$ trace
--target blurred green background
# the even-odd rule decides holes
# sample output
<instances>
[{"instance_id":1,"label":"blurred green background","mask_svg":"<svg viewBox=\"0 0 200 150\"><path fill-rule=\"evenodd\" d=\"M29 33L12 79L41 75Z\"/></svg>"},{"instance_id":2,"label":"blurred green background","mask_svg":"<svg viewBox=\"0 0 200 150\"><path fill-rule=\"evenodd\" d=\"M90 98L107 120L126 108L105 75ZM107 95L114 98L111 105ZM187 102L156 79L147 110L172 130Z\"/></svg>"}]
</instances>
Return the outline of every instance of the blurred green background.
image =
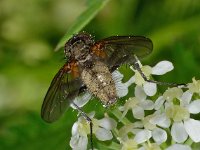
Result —
<instances>
[{"instance_id":1,"label":"blurred green background","mask_svg":"<svg viewBox=\"0 0 200 150\"><path fill-rule=\"evenodd\" d=\"M33 150L38 149L47 150L57 150L70 149L69 144L71 133L71 126L76 120L77 116L77 112L70 109L67 112L60 120L52 124L48 124L42 121L40 114L41 105L46 92L54 75L63 64L64 60L63 49L55 53L54 50L57 44L68 28L83 11L90 5L91 1L83 0L59 0L55 1L51 0L1 0L0 3L0 149L5 150ZM82 30L84 30L94 35L96 39L107 37L113 35L143 35L151 38L154 44L154 52L146 58L142 60L143 64L155 65L159 60L169 60L173 62L175 70L162 77L155 79L162 81L185 83L190 82L192 77L200 78L200 2L196 0L110 0L97 16ZM95 104L95 110L99 110L99 114L103 114L104 110L99 102L92 101L84 108L86 112L93 110Z\"/></svg>"}]
</instances>

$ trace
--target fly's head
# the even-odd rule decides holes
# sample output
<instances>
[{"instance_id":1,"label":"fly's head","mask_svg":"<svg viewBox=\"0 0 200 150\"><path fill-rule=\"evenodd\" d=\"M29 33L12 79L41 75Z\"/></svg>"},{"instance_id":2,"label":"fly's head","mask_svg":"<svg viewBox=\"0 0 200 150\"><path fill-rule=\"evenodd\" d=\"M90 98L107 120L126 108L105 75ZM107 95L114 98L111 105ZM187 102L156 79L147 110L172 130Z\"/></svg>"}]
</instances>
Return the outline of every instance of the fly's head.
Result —
<instances>
[{"instance_id":1,"label":"fly's head","mask_svg":"<svg viewBox=\"0 0 200 150\"><path fill-rule=\"evenodd\" d=\"M90 48L94 43L93 37L90 35L84 32L82 32L74 36L68 41L67 42L65 45L65 50L64 52L66 57L70 59L74 59L80 62L83 62L87 60L88 58L89 53L90 55Z\"/></svg>"}]
</instances>

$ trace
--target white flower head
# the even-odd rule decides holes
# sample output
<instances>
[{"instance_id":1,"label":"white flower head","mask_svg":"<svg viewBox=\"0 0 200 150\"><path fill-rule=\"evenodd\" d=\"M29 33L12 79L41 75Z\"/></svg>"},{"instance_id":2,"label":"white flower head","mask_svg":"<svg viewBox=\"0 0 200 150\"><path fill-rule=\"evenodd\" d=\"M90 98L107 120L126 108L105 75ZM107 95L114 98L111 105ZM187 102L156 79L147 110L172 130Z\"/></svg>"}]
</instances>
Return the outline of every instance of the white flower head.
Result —
<instances>
[{"instance_id":1,"label":"white flower head","mask_svg":"<svg viewBox=\"0 0 200 150\"><path fill-rule=\"evenodd\" d=\"M112 144L122 150L159 150L163 149L170 150L191 150L191 147L182 143L196 143L200 142L200 122L197 118L193 118L194 114L200 114L200 80L195 80L193 77L193 83L189 83L187 87L175 87L169 88L162 94L158 97L154 96L157 91L157 84L145 81L139 72L131 67L131 69L136 73L126 82L121 82L124 76L117 70L112 73L112 77L115 83L118 98L128 95L129 90L129 86L134 83L136 83L134 94L134 97L129 97L123 106L118 107L113 113L116 118L105 117L101 119L94 119L94 113L87 115L91 118L93 126L93 134L97 140L102 141L111 140L114 135L118 142L112 140ZM89 144L88 139L91 132L89 123L82 115L74 124L72 128L72 136L70 141L70 145L73 150L86 150ZM139 63L141 69L148 80L151 80L151 75L162 75L172 70L173 66L171 62L167 61L161 61L153 67L147 66L143 66ZM80 107L86 104L92 95L86 92L73 101ZM128 111L132 112L133 117L127 115ZM118 118L119 123L118 126L114 119Z\"/></svg>"},{"instance_id":2,"label":"white flower head","mask_svg":"<svg viewBox=\"0 0 200 150\"><path fill-rule=\"evenodd\" d=\"M87 135L90 134L90 128L89 124L86 119L82 116L80 117L79 117L77 122L75 122L72 128L72 136L70 142L70 146L75 150L80 150L78 149L85 150L87 149L88 140ZM94 112L93 112L88 115L92 120L93 126L93 133L97 138L98 140L102 141L111 140L113 137L111 131L114 128L116 128L117 124L115 120L111 118L107 117L101 118L103 119L98 120L94 118Z\"/></svg>"},{"instance_id":3,"label":"white flower head","mask_svg":"<svg viewBox=\"0 0 200 150\"><path fill-rule=\"evenodd\" d=\"M182 143L186 141L188 137L188 136L195 142L200 142L200 121L198 120L193 119L190 114L198 114L200 111L200 99L192 100L192 95L190 91L189 90L184 92L181 90L177 90L180 88L171 88L169 92L169 90L165 92L163 98L164 96L167 100L165 104L165 111L166 115L168 118L173 120L173 123L171 129L171 134L174 141L178 143ZM172 100L175 98L175 101ZM173 92L174 89L174 94Z\"/></svg>"},{"instance_id":4,"label":"white flower head","mask_svg":"<svg viewBox=\"0 0 200 150\"><path fill-rule=\"evenodd\" d=\"M135 91L135 97L132 97L128 99L124 105L125 106L123 106L119 108L119 109L124 112L123 113L121 119L127 114L128 110L132 110L133 115L136 119L140 119L144 118L145 115L144 110L151 110L154 108L154 104L153 101L149 100L146 100L146 96L147 97L142 87L140 86L136 86Z\"/></svg>"},{"instance_id":5,"label":"white flower head","mask_svg":"<svg viewBox=\"0 0 200 150\"><path fill-rule=\"evenodd\" d=\"M139 63L141 67L141 69L144 74L147 78L148 79L149 79L151 75L162 75L170 71L174 68L172 63L168 61L162 61L158 63L153 67L152 67L145 65L147 66L142 66L140 62ZM143 86L145 92L148 96L152 96L156 94L157 89L157 85L154 83L146 82L142 77L138 71L136 70L131 66L130 68L135 72L135 76L134 74L135 79L135 83L140 86Z\"/></svg>"},{"instance_id":6,"label":"white flower head","mask_svg":"<svg viewBox=\"0 0 200 150\"><path fill-rule=\"evenodd\" d=\"M159 120L160 119L156 119L158 115L155 112L154 114L146 116L142 121L144 125L144 128L147 130L151 133L151 136L155 142L159 145L166 141L167 139L167 134L165 130L159 127L161 127L168 126L165 124L168 124L167 120L162 120L161 122L161 119Z\"/></svg>"}]
</instances>

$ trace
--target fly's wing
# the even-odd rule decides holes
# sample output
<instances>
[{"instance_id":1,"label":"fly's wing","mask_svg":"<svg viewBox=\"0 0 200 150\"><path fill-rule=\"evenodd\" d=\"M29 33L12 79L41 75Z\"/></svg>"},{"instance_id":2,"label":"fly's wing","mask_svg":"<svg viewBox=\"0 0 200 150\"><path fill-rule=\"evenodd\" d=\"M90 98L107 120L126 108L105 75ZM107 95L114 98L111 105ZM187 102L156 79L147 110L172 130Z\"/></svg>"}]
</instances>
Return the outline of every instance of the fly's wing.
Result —
<instances>
[{"instance_id":1,"label":"fly's wing","mask_svg":"<svg viewBox=\"0 0 200 150\"><path fill-rule=\"evenodd\" d=\"M74 67L70 68L70 64L65 64L54 77L44 99L41 111L41 116L44 121L49 122L53 122L57 120L66 110L70 105L71 101L74 99L77 94L79 94L79 90L82 85L81 79L77 77L77 71L76 73L73 71ZM74 74L76 74L76 76L74 79Z\"/></svg>"},{"instance_id":2,"label":"fly's wing","mask_svg":"<svg viewBox=\"0 0 200 150\"><path fill-rule=\"evenodd\" d=\"M141 58L151 53L153 48L153 44L151 40L148 38L141 36L111 36L113 37L109 37L96 42L92 49L94 53L95 51L97 55L98 53L100 58L101 56L107 63L110 67L110 70L113 71L118 67L123 64L133 64L135 61L134 55Z\"/></svg>"}]
</instances>

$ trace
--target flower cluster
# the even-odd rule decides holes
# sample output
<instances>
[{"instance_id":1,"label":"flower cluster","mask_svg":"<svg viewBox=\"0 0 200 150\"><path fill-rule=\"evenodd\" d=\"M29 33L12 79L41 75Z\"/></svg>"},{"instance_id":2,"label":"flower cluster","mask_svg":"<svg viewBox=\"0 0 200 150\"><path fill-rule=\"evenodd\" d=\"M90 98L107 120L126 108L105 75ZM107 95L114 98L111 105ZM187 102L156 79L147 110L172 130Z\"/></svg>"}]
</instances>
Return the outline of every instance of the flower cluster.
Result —
<instances>
[{"instance_id":1,"label":"flower cluster","mask_svg":"<svg viewBox=\"0 0 200 150\"><path fill-rule=\"evenodd\" d=\"M94 118L94 113L88 115L92 118L94 134L99 141L111 141L109 146L106 142L105 146L109 149L130 150L160 150L164 149L169 150L191 150L193 145L200 142L200 118L198 115L200 112L200 80L192 79L192 83L188 83L185 87L169 87L162 93L157 93L157 84L147 82L143 79L138 71L132 68L131 69L136 73L125 83L122 82L123 75L118 71L114 71L113 76L117 89L118 96L123 97L129 92L128 88L131 84L135 83L134 97L128 98L123 106L119 106L113 113L116 118L111 118L107 116L99 120ZM86 150L88 143L88 135L90 134L90 130L88 122L83 117L79 117L78 121L73 124L72 131L72 135L70 145L74 150ZM149 78L153 75L162 75L172 70L173 66L171 62L167 61L162 61L153 67L141 65L141 69L146 77ZM89 95L87 99L91 98Z\"/></svg>"},{"instance_id":2,"label":"flower cluster","mask_svg":"<svg viewBox=\"0 0 200 150\"><path fill-rule=\"evenodd\" d=\"M79 121L75 122L72 128L72 135L70 143L70 146L75 150L83 150L87 149L88 140L87 135L90 134L90 127L87 122L86 119L81 116L78 120ZM117 124L115 120L111 118L107 117L106 117L102 119L98 120L94 118L95 113L93 112L87 115L92 119L93 127L93 132L98 140L102 141L111 140L113 137L111 131L112 129L116 128Z\"/></svg>"}]
</instances>

